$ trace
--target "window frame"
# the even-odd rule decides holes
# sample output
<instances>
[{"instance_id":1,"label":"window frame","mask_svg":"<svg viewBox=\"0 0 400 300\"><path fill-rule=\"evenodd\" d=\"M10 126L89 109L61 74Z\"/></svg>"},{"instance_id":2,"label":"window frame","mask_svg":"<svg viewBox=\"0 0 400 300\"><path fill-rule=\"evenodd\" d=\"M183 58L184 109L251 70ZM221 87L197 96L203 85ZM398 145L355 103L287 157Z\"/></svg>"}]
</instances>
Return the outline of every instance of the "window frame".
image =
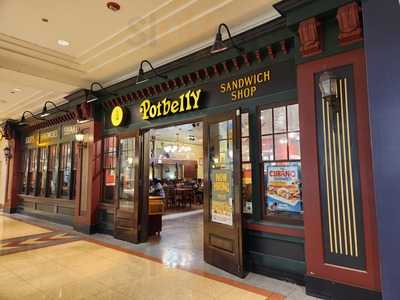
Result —
<instances>
[{"instance_id":1,"label":"window frame","mask_svg":"<svg viewBox=\"0 0 400 300\"><path fill-rule=\"evenodd\" d=\"M301 158L296 160L290 159L289 148L289 140L287 146L287 160L274 160L268 161L263 159L262 154L262 140L263 136L272 136L274 159L275 157L275 145L274 118L273 109L280 107L285 107L286 115L286 131L282 133L289 134L288 125L288 118L287 107L291 105L298 104L298 100L291 100L289 101L281 101L273 103L264 104L257 106L257 126L259 146L257 159L259 167L260 181L260 186L259 186L262 204L261 205L261 219L268 222L278 223L282 224L291 225L295 225L304 226L304 214L302 214L298 217L287 215L274 215L276 216L266 214L265 184L264 164L269 162L272 163L287 163L296 162L301 164ZM272 134L262 134L261 112L268 109L272 109ZM299 121L299 130L297 131L300 135L301 130L300 125L300 119Z\"/></svg>"},{"instance_id":2,"label":"window frame","mask_svg":"<svg viewBox=\"0 0 400 300\"><path fill-rule=\"evenodd\" d=\"M114 135L107 135L102 137L102 153L101 151L102 158L101 162L102 174L102 185L101 198L100 203L103 205L114 205L117 196L118 190L118 180L117 176L119 156L119 144L120 136L116 134ZM114 170L115 174L115 181L113 197L110 201L105 201L106 197L105 196L105 186L106 174L106 170ZM114 138L115 140L115 147L114 151L110 151L106 152L105 149L106 144L105 140L110 138ZM105 165L106 153L107 155L114 154L113 159L113 168L107 168Z\"/></svg>"},{"instance_id":3,"label":"window frame","mask_svg":"<svg viewBox=\"0 0 400 300\"><path fill-rule=\"evenodd\" d=\"M70 141L66 141L58 143L58 158L57 179L57 197L61 199L67 199L72 200L71 197L72 179L73 157L73 147L74 143ZM68 182L68 189L67 187L68 194L65 196L62 195L62 186L61 182L62 178L64 175L64 171L67 170L68 162L68 157L66 160L66 168L62 169L61 170L62 162L62 151L63 145L68 145L70 148L70 153L69 157L70 161L70 171L69 169L70 175L70 179ZM61 176L61 171L63 174L63 176Z\"/></svg>"}]
</instances>

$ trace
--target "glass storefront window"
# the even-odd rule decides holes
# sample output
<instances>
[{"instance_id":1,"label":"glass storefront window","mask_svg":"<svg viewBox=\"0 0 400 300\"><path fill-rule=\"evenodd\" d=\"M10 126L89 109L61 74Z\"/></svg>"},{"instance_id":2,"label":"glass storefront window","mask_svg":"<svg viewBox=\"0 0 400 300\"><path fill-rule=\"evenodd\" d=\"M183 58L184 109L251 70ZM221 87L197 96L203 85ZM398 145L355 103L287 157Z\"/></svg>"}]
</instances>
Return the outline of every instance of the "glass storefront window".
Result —
<instances>
[{"instance_id":1,"label":"glass storefront window","mask_svg":"<svg viewBox=\"0 0 400 300\"><path fill-rule=\"evenodd\" d=\"M72 144L70 143L63 143L65 144L60 144L60 153L59 176L59 196L62 198L68 198L70 197L70 193L71 171L72 164L71 163L71 152Z\"/></svg>"},{"instance_id":2,"label":"glass storefront window","mask_svg":"<svg viewBox=\"0 0 400 300\"><path fill-rule=\"evenodd\" d=\"M210 165L209 176L211 184L210 198L211 206L211 221L228 225L233 225L233 176L234 172L233 155L233 120L226 120L214 124L210 124L209 135L209 161Z\"/></svg>"},{"instance_id":3,"label":"glass storefront window","mask_svg":"<svg viewBox=\"0 0 400 300\"><path fill-rule=\"evenodd\" d=\"M252 173L250 159L250 148L249 125L249 114L244 112L241 116L241 129L242 163L241 169L242 175L242 201L244 205L244 212L251 212L246 210L246 206L247 208L246 201L251 203L252 199L251 200L252 192Z\"/></svg>"},{"instance_id":4,"label":"glass storefront window","mask_svg":"<svg viewBox=\"0 0 400 300\"><path fill-rule=\"evenodd\" d=\"M263 164L263 170L264 178L263 182L264 188L264 214L266 218L273 217L283 217L283 220L297 219L302 221L303 209L303 204L301 196L301 165L300 142L300 135L298 111L298 104L293 104L265 109L260 112L261 132L261 156Z\"/></svg>"},{"instance_id":5,"label":"glass storefront window","mask_svg":"<svg viewBox=\"0 0 400 300\"><path fill-rule=\"evenodd\" d=\"M23 154L23 162L21 165L21 180L22 180L20 188L20 193L25 193L25 195L28 191L27 192L28 177L29 159L29 151L27 150L25 150Z\"/></svg>"},{"instance_id":6,"label":"glass storefront window","mask_svg":"<svg viewBox=\"0 0 400 300\"><path fill-rule=\"evenodd\" d=\"M57 145L51 145L52 146L49 146L48 157L48 161L47 182L47 196L52 197L56 197L57 195L56 185L57 181L57 174L56 169L57 161L56 163L57 155Z\"/></svg>"},{"instance_id":7,"label":"glass storefront window","mask_svg":"<svg viewBox=\"0 0 400 300\"><path fill-rule=\"evenodd\" d=\"M125 209L133 209L134 205L134 198L135 176L135 138L120 139L120 153L119 184L119 207Z\"/></svg>"},{"instance_id":8,"label":"glass storefront window","mask_svg":"<svg viewBox=\"0 0 400 300\"><path fill-rule=\"evenodd\" d=\"M113 203L115 198L116 190L116 173L117 151L117 138L114 136L104 137L103 150L103 189L104 187L103 193L103 197L102 201L106 203Z\"/></svg>"},{"instance_id":9,"label":"glass storefront window","mask_svg":"<svg viewBox=\"0 0 400 300\"><path fill-rule=\"evenodd\" d=\"M46 148L39 148L39 157L38 176L37 180L38 184L38 195L43 196L47 195L46 194L46 176L48 157L48 149Z\"/></svg>"},{"instance_id":10,"label":"glass storefront window","mask_svg":"<svg viewBox=\"0 0 400 300\"><path fill-rule=\"evenodd\" d=\"M37 161L37 149L30 149L29 152L29 158L27 186L27 194L32 195L36 194L35 193L36 187L36 181Z\"/></svg>"}]
</instances>

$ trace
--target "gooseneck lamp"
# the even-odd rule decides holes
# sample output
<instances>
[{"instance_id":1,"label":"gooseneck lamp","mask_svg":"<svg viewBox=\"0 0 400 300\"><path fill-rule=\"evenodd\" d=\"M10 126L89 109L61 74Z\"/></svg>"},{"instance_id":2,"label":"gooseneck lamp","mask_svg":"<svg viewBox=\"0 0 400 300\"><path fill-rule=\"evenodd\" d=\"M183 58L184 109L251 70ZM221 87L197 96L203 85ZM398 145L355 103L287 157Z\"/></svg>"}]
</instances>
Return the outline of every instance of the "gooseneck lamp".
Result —
<instances>
[{"instance_id":1,"label":"gooseneck lamp","mask_svg":"<svg viewBox=\"0 0 400 300\"><path fill-rule=\"evenodd\" d=\"M165 75L162 75L157 72L152 65L148 60L144 60L142 61L141 61L138 73L136 80L136 84L138 84L144 82L148 80L145 76L145 74L143 68L143 64L145 63L149 65L151 70L156 76L161 78L165 80L169 78Z\"/></svg>"},{"instance_id":2,"label":"gooseneck lamp","mask_svg":"<svg viewBox=\"0 0 400 300\"><path fill-rule=\"evenodd\" d=\"M57 111L61 112L68 113L68 111L61 109L53 102L51 101L46 101L43 107L42 111L40 115L41 118L44 118L50 115L50 113L47 107L48 104L51 104Z\"/></svg>"},{"instance_id":3,"label":"gooseneck lamp","mask_svg":"<svg viewBox=\"0 0 400 300\"><path fill-rule=\"evenodd\" d=\"M101 92L103 91L107 92L108 95L115 96L115 97L119 95L118 94L107 91L107 88L104 88L102 84L98 82L94 82L92 83L91 83L89 91L86 97L86 103L90 103L98 100L98 96L96 94L97 92ZM94 90L95 85L96 86L100 88L98 90Z\"/></svg>"},{"instance_id":4,"label":"gooseneck lamp","mask_svg":"<svg viewBox=\"0 0 400 300\"><path fill-rule=\"evenodd\" d=\"M23 125L27 125L26 119L26 115L29 114L31 116L35 119L41 121L45 121L45 119L38 117L30 111L24 111L20 120L18 123L18 125L25 126Z\"/></svg>"},{"instance_id":5,"label":"gooseneck lamp","mask_svg":"<svg viewBox=\"0 0 400 300\"><path fill-rule=\"evenodd\" d=\"M220 24L219 24L214 43L210 51L213 54L221 52L226 50L229 48L227 44L222 40L222 28L226 28L225 29L228 35L229 40L231 43L232 47L236 49L240 52L243 52L243 48L239 47L234 41L232 37L229 29L227 25L223 23L222 23Z\"/></svg>"}]
</instances>

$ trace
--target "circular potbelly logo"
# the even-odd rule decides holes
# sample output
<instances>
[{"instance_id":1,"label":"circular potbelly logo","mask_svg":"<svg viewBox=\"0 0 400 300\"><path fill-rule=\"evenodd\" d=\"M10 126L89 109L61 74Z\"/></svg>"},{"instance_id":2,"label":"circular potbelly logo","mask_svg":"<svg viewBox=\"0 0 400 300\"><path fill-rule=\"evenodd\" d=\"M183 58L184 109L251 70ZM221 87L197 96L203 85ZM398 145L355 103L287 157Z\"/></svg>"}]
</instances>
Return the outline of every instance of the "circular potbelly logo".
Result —
<instances>
[{"instance_id":1,"label":"circular potbelly logo","mask_svg":"<svg viewBox=\"0 0 400 300\"><path fill-rule=\"evenodd\" d=\"M117 106L113 108L111 115L111 122L114 127L118 127L119 126L123 123L125 116L125 114L123 109L121 106Z\"/></svg>"}]
</instances>

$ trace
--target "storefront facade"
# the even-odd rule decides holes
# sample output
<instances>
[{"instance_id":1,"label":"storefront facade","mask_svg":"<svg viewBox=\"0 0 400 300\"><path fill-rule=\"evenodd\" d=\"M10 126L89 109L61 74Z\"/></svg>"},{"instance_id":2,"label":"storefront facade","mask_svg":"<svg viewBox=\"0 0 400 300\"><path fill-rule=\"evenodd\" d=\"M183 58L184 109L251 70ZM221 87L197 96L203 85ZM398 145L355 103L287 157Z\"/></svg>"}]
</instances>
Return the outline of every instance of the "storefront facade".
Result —
<instances>
[{"instance_id":1,"label":"storefront facade","mask_svg":"<svg viewBox=\"0 0 400 300\"><path fill-rule=\"evenodd\" d=\"M204 259L209 263L241 277L250 271L306 284L307 293L337 299L380 299L379 263L376 242L375 210L371 158L365 64L359 2L343 1L283 1L275 6L282 17L236 36L235 41L243 50L231 49L211 56L208 48L156 69L169 79L154 77L140 84L133 78L109 87L107 93L99 94L98 101L86 103L87 93L72 95L67 107L70 111L51 120L15 130L11 142L15 157L10 160L13 175L11 191L5 206L8 212L18 211L66 223L85 233L104 232L135 243L145 242L148 238L149 130L184 123L202 122L204 130ZM336 81L336 94L329 98L323 97L319 84L327 71ZM77 133L82 134L84 139L76 139Z\"/></svg>"}]
</instances>

